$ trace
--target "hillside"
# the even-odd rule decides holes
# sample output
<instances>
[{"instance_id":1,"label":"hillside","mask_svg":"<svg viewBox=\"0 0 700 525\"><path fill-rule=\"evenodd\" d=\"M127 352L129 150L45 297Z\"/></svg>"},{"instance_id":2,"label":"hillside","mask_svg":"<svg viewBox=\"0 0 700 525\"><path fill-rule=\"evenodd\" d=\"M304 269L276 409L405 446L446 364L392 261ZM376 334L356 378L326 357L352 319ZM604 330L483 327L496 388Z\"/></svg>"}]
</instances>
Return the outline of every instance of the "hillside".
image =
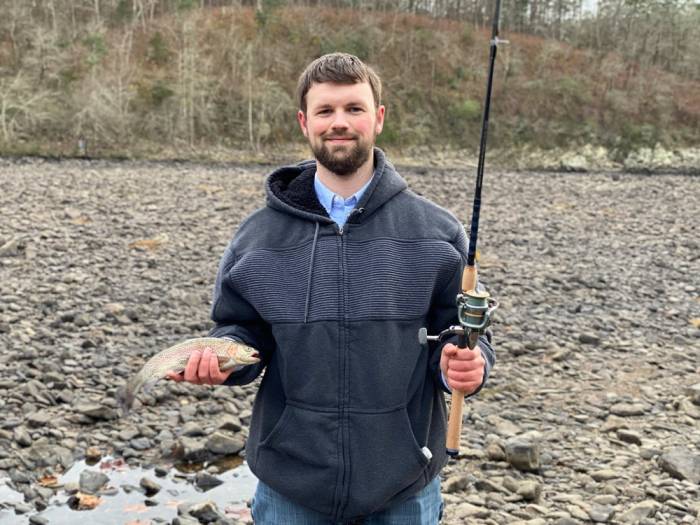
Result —
<instances>
[{"instance_id":1,"label":"hillside","mask_svg":"<svg viewBox=\"0 0 700 525\"><path fill-rule=\"evenodd\" d=\"M293 96L297 75L311 59L334 50L352 52L376 67L383 79L388 117L379 145L398 151L419 147L477 150L486 80L489 32L463 22L395 12L369 13L350 9L280 7L256 13L252 8L207 7L175 10L150 17L131 18L113 13L111 18L33 16L0 34L0 154L113 155L156 157L200 156L219 150L261 152L302 145L293 115L296 109ZM489 148L576 148L585 144L604 147L618 161L639 148L661 146L668 148L696 146L700 132L700 82L623 61L614 51L603 55L532 35L502 34L511 44L499 48L489 140ZM87 150L77 151L79 137L86 139Z\"/></svg>"}]
</instances>

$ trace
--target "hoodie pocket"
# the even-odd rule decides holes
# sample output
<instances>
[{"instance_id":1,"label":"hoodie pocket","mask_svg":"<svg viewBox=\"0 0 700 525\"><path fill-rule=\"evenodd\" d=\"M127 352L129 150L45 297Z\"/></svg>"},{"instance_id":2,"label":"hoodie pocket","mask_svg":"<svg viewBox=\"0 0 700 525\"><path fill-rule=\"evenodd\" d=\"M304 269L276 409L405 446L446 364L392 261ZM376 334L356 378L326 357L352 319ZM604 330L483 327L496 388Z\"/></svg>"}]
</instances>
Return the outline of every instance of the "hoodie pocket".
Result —
<instances>
[{"instance_id":1,"label":"hoodie pocket","mask_svg":"<svg viewBox=\"0 0 700 525\"><path fill-rule=\"evenodd\" d=\"M382 509L391 499L421 479L430 463L430 453L424 453L422 449L424 444L419 444L412 429L406 409L402 408L390 412L378 413L350 413L349 442L351 462L349 500L346 511L353 515L367 515Z\"/></svg>"},{"instance_id":2,"label":"hoodie pocket","mask_svg":"<svg viewBox=\"0 0 700 525\"><path fill-rule=\"evenodd\" d=\"M270 432L260 443L257 450L255 466L255 473L261 480L290 499L324 514L332 515L335 493L338 462L338 429L337 414L333 412L322 412L303 409L295 406L286 405L280 419Z\"/></svg>"}]
</instances>

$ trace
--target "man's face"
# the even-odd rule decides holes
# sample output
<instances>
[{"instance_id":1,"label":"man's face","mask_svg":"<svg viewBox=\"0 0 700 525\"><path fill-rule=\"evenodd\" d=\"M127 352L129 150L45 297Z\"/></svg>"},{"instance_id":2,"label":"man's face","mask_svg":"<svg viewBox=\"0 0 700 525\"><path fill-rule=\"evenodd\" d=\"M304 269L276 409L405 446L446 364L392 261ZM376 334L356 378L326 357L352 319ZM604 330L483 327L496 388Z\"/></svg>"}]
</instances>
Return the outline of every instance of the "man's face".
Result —
<instances>
[{"instance_id":1,"label":"man's face","mask_svg":"<svg viewBox=\"0 0 700 525\"><path fill-rule=\"evenodd\" d=\"M297 117L304 134L307 138L317 161L330 171L340 176L353 174L368 160L377 136L382 131L385 109L383 105L375 108L373 95L368 82L354 84L314 83L306 94L307 112L299 111Z\"/></svg>"}]
</instances>

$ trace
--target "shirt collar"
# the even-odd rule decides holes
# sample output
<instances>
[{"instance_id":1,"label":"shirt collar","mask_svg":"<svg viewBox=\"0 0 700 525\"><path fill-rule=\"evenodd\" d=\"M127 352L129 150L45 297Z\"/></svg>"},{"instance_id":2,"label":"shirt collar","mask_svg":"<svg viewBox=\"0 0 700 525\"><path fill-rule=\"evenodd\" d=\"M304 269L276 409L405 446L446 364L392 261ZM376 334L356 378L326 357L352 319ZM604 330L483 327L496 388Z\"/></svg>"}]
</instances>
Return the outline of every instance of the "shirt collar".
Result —
<instances>
[{"instance_id":1,"label":"shirt collar","mask_svg":"<svg viewBox=\"0 0 700 525\"><path fill-rule=\"evenodd\" d=\"M316 173L314 180L314 187L319 201L329 214L333 206L334 199L344 202L345 206L355 205L359 202L370 183L371 183L373 176L372 176L367 183L354 194L346 199L345 199L331 191L328 187L323 184Z\"/></svg>"}]
</instances>

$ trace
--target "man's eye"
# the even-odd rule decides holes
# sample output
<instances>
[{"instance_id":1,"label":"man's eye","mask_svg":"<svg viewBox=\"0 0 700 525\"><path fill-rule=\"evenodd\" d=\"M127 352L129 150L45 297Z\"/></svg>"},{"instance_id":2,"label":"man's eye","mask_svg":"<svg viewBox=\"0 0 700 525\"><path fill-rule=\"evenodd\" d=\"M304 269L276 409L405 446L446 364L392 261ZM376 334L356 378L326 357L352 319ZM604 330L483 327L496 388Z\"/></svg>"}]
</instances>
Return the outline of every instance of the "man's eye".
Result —
<instances>
[{"instance_id":1,"label":"man's eye","mask_svg":"<svg viewBox=\"0 0 700 525\"><path fill-rule=\"evenodd\" d=\"M358 113L363 111L364 110L360 107L351 107L350 110L353 113Z\"/></svg>"},{"instance_id":2,"label":"man's eye","mask_svg":"<svg viewBox=\"0 0 700 525\"><path fill-rule=\"evenodd\" d=\"M330 113L330 110L328 109L322 109L317 112L318 115L326 115Z\"/></svg>"}]
</instances>

